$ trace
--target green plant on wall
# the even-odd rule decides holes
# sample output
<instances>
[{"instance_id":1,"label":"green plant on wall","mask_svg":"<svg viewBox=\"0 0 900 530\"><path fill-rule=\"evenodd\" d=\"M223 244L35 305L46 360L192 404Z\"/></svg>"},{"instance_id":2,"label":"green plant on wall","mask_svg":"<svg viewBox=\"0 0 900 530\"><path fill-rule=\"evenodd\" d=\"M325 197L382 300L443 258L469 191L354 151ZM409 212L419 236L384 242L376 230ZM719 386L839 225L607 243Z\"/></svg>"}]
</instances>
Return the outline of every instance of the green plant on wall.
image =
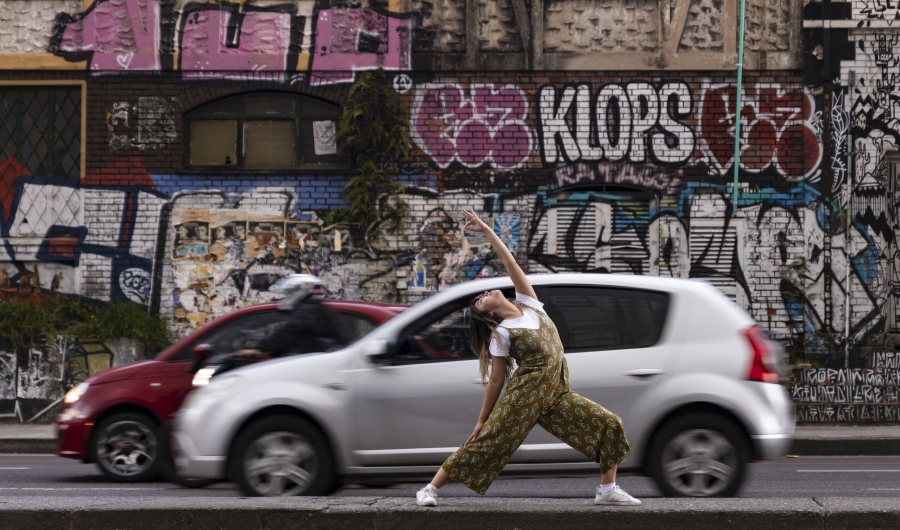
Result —
<instances>
[{"instance_id":1,"label":"green plant on wall","mask_svg":"<svg viewBox=\"0 0 900 530\"><path fill-rule=\"evenodd\" d=\"M0 336L8 340L14 348L26 348L37 342L40 338L64 335L76 338L80 341L100 341L117 338L130 338L142 343L148 353L159 352L171 343L171 337L163 319L147 314L146 307L131 303L118 302L102 306L82 302L63 297L50 300L29 301L17 299L0 299Z\"/></svg>"},{"instance_id":2,"label":"green plant on wall","mask_svg":"<svg viewBox=\"0 0 900 530\"><path fill-rule=\"evenodd\" d=\"M345 191L349 206L343 213L341 221L359 224L375 239L381 235L380 226L392 233L396 233L408 211L408 206L401 197L404 186L393 179L399 172L398 161L408 155L410 147L408 112L401 97L385 79L385 72L381 69L360 74L350 89L339 123L338 139L342 152L353 159L357 172L346 186Z\"/></svg>"}]
</instances>

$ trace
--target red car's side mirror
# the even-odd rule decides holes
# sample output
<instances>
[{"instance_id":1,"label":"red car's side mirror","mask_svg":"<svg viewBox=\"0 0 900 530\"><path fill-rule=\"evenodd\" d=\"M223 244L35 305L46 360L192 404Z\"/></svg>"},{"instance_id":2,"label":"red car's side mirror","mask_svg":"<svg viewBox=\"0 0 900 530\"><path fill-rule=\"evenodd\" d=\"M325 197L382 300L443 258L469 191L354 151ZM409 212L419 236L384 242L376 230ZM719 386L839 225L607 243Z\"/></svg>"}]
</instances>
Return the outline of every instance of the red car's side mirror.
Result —
<instances>
[{"instance_id":1,"label":"red car's side mirror","mask_svg":"<svg viewBox=\"0 0 900 530\"><path fill-rule=\"evenodd\" d=\"M212 345L204 343L198 345L193 348L193 353L196 358L202 359L207 357L213 352Z\"/></svg>"}]
</instances>

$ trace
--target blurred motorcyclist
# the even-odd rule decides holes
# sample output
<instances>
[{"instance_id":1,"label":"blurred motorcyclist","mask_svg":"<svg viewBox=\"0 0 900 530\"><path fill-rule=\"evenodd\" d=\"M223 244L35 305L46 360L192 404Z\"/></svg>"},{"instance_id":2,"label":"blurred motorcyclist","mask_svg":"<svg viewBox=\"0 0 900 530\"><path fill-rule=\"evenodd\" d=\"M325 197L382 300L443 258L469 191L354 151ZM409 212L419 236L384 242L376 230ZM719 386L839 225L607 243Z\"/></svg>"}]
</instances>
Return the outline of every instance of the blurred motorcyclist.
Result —
<instances>
[{"instance_id":1,"label":"blurred motorcyclist","mask_svg":"<svg viewBox=\"0 0 900 530\"><path fill-rule=\"evenodd\" d=\"M322 303L325 295L323 282L315 276L306 274L293 274L278 281L268 290L288 295L279 302L280 309L290 311L290 319L282 324L269 336L261 340L255 348L240 350L234 354L239 357L279 357L288 353L292 354L325 352L347 344L340 321L335 312Z\"/></svg>"}]
</instances>

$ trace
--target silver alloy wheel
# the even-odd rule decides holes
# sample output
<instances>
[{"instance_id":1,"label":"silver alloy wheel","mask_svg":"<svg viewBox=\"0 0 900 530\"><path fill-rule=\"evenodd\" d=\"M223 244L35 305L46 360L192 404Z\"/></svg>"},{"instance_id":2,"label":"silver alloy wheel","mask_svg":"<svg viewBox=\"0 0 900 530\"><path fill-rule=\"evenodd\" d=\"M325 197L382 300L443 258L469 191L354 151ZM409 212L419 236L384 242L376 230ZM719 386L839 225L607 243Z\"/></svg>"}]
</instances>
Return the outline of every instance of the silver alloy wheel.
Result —
<instances>
[{"instance_id":1,"label":"silver alloy wheel","mask_svg":"<svg viewBox=\"0 0 900 530\"><path fill-rule=\"evenodd\" d=\"M244 455L243 470L246 479L250 486L262 496L288 496L301 495L311 487L318 473L319 459L311 443L303 437L293 432L280 431L267 433L253 441L248 447Z\"/></svg>"},{"instance_id":2,"label":"silver alloy wheel","mask_svg":"<svg viewBox=\"0 0 900 530\"><path fill-rule=\"evenodd\" d=\"M123 477L129 477L145 472L153 466L157 455L158 444L154 432L147 426L141 422L130 420L124 420L110 424L99 433L97 439L97 457L101 464L112 474Z\"/></svg>"},{"instance_id":3,"label":"silver alloy wheel","mask_svg":"<svg viewBox=\"0 0 900 530\"><path fill-rule=\"evenodd\" d=\"M736 470L738 466L738 452L732 443L719 432L707 429L692 429L680 433L668 442L663 451L661 461L664 480L682 495L693 497L708 497L718 495L731 485L736 478Z\"/></svg>"}]
</instances>

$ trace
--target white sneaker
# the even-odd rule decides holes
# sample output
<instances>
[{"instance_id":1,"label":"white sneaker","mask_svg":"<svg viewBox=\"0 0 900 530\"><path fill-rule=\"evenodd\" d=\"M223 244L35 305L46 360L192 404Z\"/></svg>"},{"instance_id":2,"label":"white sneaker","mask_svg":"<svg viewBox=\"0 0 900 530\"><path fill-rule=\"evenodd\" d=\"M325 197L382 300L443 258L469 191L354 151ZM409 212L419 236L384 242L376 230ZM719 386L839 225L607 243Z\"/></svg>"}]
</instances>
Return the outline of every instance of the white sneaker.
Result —
<instances>
[{"instance_id":1,"label":"white sneaker","mask_svg":"<svg viewBox=\"0 0 900 530\"><path fill-rule=\"evenodd\" d=\"M628 494L617 485L612 491L601 495L598 488L594 503L596 505L629 506L641 506L642 502Z\"/></svg>"},{"instance_id":2,"label":"white sneaker","mask_svg":"<svg viewBox=\"0 0 900 530\"><path fill-rule=\"evenodd\" d=\"M437 500L438 494L436 488L430 484L427 485L416 493L417 505L422 506L437 506Z\"/></svg>"}]
</instances>

